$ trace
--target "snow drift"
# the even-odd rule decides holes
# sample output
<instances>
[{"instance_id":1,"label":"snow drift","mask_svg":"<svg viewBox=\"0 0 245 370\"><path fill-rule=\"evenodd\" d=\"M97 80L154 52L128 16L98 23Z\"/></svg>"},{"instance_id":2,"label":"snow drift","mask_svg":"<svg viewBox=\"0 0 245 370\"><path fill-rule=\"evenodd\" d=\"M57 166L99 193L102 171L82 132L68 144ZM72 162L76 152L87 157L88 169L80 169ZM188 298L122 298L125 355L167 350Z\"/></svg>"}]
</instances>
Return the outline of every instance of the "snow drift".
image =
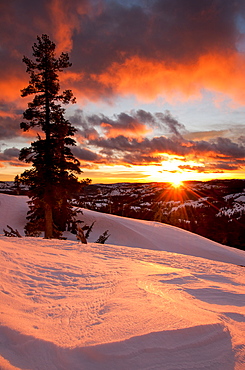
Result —
<instances>
[{"instance_id":1,"label":"snow drift","mask_svg":"<svg viewBox=\"0 0 245 370\"><path fill-rule=\"evenodd\" d=\"M0 368L4 370L22 369L35 370L94 370L115 369L214 370L243 370L245 363L245 307L244 268L245 252L223 246L182 230L156 223L125 219L97 213L85 210L82 218L88 223L96 218L95 226L90 238L92 242L107 228L111 236L105 245L90 242L86 245L76 242L71 234L67 235L70 239L60 241L37 238L8 238L0 235L1 270L0 291ZM4 229L8 223L22 233L27 209L25 197L15 197L0 194L0 204L1 208L0 227Z\"/></svg>"}]
</instances>

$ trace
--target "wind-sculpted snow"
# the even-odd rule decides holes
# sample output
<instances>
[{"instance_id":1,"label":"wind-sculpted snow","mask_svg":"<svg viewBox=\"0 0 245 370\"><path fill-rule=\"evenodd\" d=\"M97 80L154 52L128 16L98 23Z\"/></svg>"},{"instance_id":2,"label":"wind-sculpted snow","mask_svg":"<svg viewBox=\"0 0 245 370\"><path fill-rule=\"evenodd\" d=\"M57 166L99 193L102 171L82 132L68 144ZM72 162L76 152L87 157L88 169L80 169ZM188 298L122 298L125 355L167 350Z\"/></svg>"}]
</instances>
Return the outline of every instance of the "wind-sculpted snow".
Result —
<instances>
[{"instance_id":1,"label":"wind-sculpted snow","mask_svg":"<svg viewBox=\"0 0 245 370\"><path fill-rule=\"evenodd\" d=\"M106 229L110 232L109 244L89 243L85 245L73 240L45 240L41 238L10 238L0 235L0 370L103 370L107 369L132 370L160 369L169 370L243 370L245 362L245 289L244 266L244 252L231 249L179 229L155 223L126 219L84 210L83 217L89 222L97 216L91 239ZM11 226L23 233L23 218L26 198L3 195L0 199L2 205L10 205L1 216L1 225L12 217ZM233 261L217 261L218 257ZM124 241L133 245L125 246ZM195 252L202 255L194 257Z\"/></svg>"},{"instance_id":2,"label":"wind-sculpted snow","mask_svg":"<svg viewBox=\"0 0 245 370\"><path fill-rule=\"evenodd\" d=\"M1 316L0 341L2 369L170 369L242 369L242 364L245 359L244 337L245 333L245 320L244 267L212 261L205 259L160 251L153 251L136 248L88 243L84 245L71 241L44 240L40 238L20 238L12 239L1 237L1 261L0 318Z\"/></svg>"},{"instance_id":3,"label":"wind-sculpted snow","mask_svg":"<svg viewBox=\"0 0 245 370\"><path fill-rule=\"evenodd\" d=\"M47 342L34 337L21 334L6 327L0 327L0 340L10 339L14 342L14 346L10 344L7 353L13 358L14 369L19 368L38 369L36 368L53 370L60 369L64 370L69 369L75 370L88 369L98 370L113 369L129 370L127 369L159 369L170 370L174 369L191 370L201 369L218 370L233 370L235 361L231 345L231 339L229 333L222 325L217 324L213 325L199 326L187 329L171 330L160 332L155 332L148 334L134 337L121 341L85 347L65 348L57 346L51 342ZM3 368L10 369L7 361L3 358ZM16 356L16 347L20 353L24 353L26 356ZM34 353L38 358L33 357Z\"/></svg>"}]
</instances>

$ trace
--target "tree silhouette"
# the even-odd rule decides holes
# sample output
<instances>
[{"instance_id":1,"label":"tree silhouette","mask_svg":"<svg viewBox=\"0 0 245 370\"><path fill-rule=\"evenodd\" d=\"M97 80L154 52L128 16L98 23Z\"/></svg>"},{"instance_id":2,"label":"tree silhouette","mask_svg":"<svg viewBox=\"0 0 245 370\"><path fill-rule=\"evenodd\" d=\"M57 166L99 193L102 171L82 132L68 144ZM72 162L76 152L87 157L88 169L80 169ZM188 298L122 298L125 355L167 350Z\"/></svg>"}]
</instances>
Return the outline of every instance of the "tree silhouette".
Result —
<instances>
[{"instance_id":1,"label":"tree silhouette","mask_svg":"<svg viewBox=\"0 0 245 370\"><path fill-rule=\"evenodd\" d=\"M75 141L72 137L76 130L64 116L65 110L60 104L76 103L71 90L65 90L61 94L58 73L71 66L68 54L63 52L57 59L55 55L56 46L47 35L37 37L38 42L32 47L35 60L24 57L23 61L27 67L26 71L30 76L29 85L20 92L22 97L34 95L32 102L28 103L28 107L23 114L24 121L19 125L25 132L32 128L36 128L38 132L36 141L32 142L30 147L21 150L19 159L28 163L32 163L32 168L21 175L21 181L29 186L29 195L31 199L29 203L28 222L25 229L27 235L33 235L39 231L44 231L45 238L59 237L61 232L65 230L66 224L73 220L75 215L71 205L72 194L78 190L80 185L76 176L81 173L79 162L72 154L70 147L76 145Z\"/></svg>"}]
</instances>

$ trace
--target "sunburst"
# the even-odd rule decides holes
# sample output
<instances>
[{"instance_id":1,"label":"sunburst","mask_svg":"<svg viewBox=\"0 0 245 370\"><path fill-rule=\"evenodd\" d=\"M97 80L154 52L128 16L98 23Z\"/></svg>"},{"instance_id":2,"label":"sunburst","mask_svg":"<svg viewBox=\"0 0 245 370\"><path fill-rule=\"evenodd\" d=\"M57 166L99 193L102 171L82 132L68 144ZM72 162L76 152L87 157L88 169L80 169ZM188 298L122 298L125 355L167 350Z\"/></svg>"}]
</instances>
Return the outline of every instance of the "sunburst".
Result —
<instances>
[{"instance_id":1,"label":"sunburst","mask_svg":"<svg viewBox=\"0 0 245 370\"><path fill-rule=\"evenodd\" d=\"M171 180L171 184L174 188L178 188L183 185L183 183L181 179L176 177L176 179Z\"/></svg>"}]
</instances>

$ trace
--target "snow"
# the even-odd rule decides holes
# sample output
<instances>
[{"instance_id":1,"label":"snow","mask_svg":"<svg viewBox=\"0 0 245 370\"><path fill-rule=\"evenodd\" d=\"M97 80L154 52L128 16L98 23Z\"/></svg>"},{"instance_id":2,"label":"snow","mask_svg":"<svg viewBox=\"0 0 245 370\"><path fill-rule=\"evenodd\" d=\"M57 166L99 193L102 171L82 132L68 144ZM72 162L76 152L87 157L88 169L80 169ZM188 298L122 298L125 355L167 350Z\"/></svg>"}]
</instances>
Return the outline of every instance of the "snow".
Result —
<instances>
[{"instance_id":1,"label":"snow","mask_svg":"<svg viewBox=\"0 0 245 370\"><path fill-rule=\"evenodd\" d=\"M238 193L234 194L231 194L224 197L225 200L233 200L233 201L232 205L229 205L229 207L225 207L221 208L219 212L216 216L218 217L222 216L226 216L231 217L235 215L233 214L241 215L245 210L245 196L242 194L244 193ZM239 219L239 217L236 218Z\"/></svg>"},{"instance_id":2,"label":"snow","mask_svg":"<svg viewBox=\"0 0 245 370\"><path fill-rule=\"evenodd\" d=\"M243 202L244 204L245 200L245 196L243 195L242 195L237 198L236 199L237 202Z\"/></svg>"},{"instance_id":3,"label":"snow","mask_svg":"<svg viewBox=\"0 0 245 370\"><path fill-rule=\"evenodd\" d=\"M228 208L224 207L220 209L216 216L216 217L225 216L231 217L235 215L239 216L236 218L239 219L244 211L245 211L245 206L238 203L233 203L233 204L232 208Z\"/></svg>"},{"instance_id":4,"label":"snow","mask_svg":"<svg viewBox=\"0 0 245 370\"><path fill-rule=\"evenodd\" d=\"M130 219L84 210L84 215L80 216L87 223L97 220L87 245L76 242L72 234L67 234L68 240L45 240L41 238L10 238L0 235L1 270L0 293L0 370L26 369L31 370L121 370L161 369L168 370L241 370L245 368L245 283L244 274L245 252L227 247L169 225ZM26 197L0 194L0 231L8 224L22 233L27 209ZM106 245L93 243L101 233L108 229L111 235Z\"/></svg>"},{"instance_id":5,"label":"snow","mask_svg":"<svg viewBox=\"0 0 245 370\"><path fill-rule=\"evenodd\" d=\"M237 201L241 201L244 202L245 200L245 195L244 197L243 193L235 193L231 194L224 196L224 198L226 201L230 199L233 199Z\"/></svg>"},{"instance_id":6,"label":"snow","mask_svg":"<svg viewBox=\"0 0 245 370\"><path fill-rule=\"evenodd\" d=\"M208 198L200 198L200 199L196 201L188 200L184 202L179 202L181 201L175 202L174 201L175 205L177 202L177 206L171 208L171 211L176 211L182 208L186 208L187 206L196 208L200 208L204 206ZM168 203L170 203L169 201Z\"/></svg>"}]
</instances>

